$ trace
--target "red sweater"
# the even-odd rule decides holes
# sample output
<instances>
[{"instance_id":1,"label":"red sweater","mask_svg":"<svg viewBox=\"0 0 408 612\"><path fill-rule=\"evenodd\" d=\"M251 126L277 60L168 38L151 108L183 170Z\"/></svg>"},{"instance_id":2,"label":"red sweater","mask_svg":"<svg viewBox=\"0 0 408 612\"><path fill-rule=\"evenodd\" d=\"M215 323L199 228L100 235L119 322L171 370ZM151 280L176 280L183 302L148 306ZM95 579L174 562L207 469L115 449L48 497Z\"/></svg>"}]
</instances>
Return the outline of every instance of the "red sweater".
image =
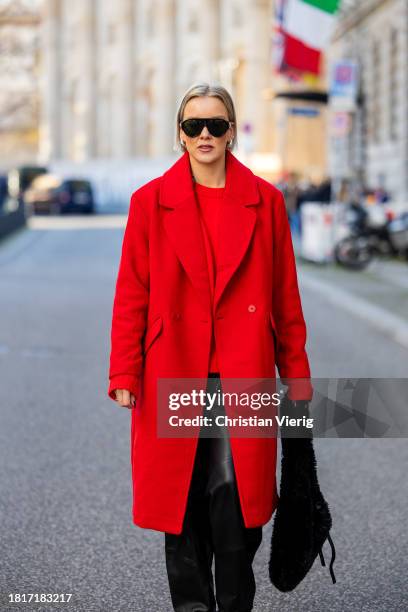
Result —
<instances>
[{"instance_id":1,"label":"red sweater","mask_svg":"<svg viewBox=\"0 0 408 612\"><path fill-rule=\"evenodd\" d=\"M211 293L213 299L215 286L217 265L218 241L218 216L219 208L222 204L225 187L219 188L208 187L198 183L194 183L195 187L196 196L201 222L207 259ZM216 353L215 338L213 332L212 337L209 367L209 372L219 372Z\"/></svg>"}]
</instances>

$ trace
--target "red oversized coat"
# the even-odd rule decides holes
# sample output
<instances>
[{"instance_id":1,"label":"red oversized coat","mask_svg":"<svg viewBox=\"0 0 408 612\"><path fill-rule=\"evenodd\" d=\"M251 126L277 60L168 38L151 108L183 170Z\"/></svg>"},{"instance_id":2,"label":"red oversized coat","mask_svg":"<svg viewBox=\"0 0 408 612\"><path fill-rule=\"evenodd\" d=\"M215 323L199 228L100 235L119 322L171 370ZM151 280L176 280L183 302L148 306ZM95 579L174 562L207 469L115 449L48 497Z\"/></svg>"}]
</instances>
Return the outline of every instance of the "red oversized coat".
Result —
<instances>
[{"instance_id":1,"label":"red oversized coat","mask_svg":"<svg viewBox=\"0 0 408 612\"><path fill-rule=\"evenodd\" d=\"M157 378L207 378L212 325L214 329L221 382L223 378L275 378L275 364L282 379L303 378L302 387L289 387L292 399L311 399L310 369L305 348L306 330L298 287L295 259L283 195L278 189L254 173L227 149L225 195L219 218L219 255L214 301L212 308L207 265L188 152L184 153L163 175L153 179L132 193L124 237L113 306L108 394L114 400L114 389L127 388L137 396L136 408L131 410L131 457L133 488L133 522L141 527L177 534L181 533L198 440L197 436L182 438L162 438L157 435ZM231 448L245 527L261 526L270 520L278 500L276 481L277 438L231 437Z\"/></svg>"}]
</instances>

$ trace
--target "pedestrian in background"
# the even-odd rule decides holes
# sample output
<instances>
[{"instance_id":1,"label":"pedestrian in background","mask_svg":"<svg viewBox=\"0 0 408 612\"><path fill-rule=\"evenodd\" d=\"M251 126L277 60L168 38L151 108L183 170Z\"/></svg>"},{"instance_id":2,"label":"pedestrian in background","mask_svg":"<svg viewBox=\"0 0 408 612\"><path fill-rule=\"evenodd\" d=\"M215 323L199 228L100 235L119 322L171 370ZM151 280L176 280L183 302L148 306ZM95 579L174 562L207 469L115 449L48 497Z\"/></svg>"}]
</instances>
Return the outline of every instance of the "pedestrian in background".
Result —
<instances>
[{"instance_id":1,"label":"pedestrian in background","mask_svg":"<svg viewBox=\"0 0 408 612\"><path fill-rule=\"evenodd\" d=\"M270 519L278 501L276 482L276 438L233 437L200 435L182 438L158 437L157 432L157 383L159 378L198 378L206 380L209 391L219 390L225 378L275 378L275 363L281 377L309 379L310 373L306 350L306 329L301 305L288 218L282 193L239 161L231 152L236 142L237 125L233 99L224 87L204 83L194 85L185 93L176 115L176 138L183 154L163 175L148 182L132 194L117 279L112 318L109 396L123 407L131 408L131 455L133 486L133 522L140 527L163 531L167 573L173 607L177 612L212 611L245 612L252 610L256 590L252 562L262 539L262 528ZM296 387L288 389L290 399L312 399L312 389L308 384L296 398ZM215 561L215 588L211 566Z\"/></svg>"}]
</instances>

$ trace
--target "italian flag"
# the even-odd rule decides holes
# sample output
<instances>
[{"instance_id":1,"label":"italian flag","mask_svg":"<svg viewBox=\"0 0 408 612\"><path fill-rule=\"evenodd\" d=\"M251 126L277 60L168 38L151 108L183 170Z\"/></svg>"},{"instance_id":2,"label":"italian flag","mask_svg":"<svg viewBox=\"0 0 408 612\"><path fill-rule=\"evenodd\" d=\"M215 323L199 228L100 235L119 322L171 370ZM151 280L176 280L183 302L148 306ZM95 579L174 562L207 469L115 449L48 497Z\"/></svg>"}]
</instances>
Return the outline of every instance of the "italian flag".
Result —
<instances>
[{"instance_id":1,"label":"italian flag","mask_svg":"<svg viewBox=\"0 0 408 612\"><path fill-rule=\"evenodd\" d=\"M319 74L321 53L327 46L332 35L335 22L335 17L340 4L340 0L286 0L283 4L279 29L284 38L284 49L283 62L286 67L309 73Z\"/></svg>"}]
</instances>

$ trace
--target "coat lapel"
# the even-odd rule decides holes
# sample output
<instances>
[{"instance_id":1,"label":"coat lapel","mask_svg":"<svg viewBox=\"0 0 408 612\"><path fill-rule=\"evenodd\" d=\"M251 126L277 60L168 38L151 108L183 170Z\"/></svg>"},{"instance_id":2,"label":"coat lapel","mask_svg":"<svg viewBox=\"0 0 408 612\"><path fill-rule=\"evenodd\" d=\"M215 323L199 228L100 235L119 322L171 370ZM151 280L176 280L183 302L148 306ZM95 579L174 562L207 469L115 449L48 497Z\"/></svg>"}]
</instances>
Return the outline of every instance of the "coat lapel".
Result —
<instances>
[{"instance_id":1,"label":"coat lapel","mask_svg":"<svg viewBox=\"0 0 408 612\"><path fill-rule=\"evenodd\" d=\"M185 152L164 174L160 187L159 202L162 208L162 219L163 225L180 262L202 301L206 312L211 312L211 295L205 249L201 228L198 208L196 203L188 152Z\"/></svg>"},{"instance_id":2,"label":"coat lapel","mask_svg":"<svg viewBox=\"0 0 408 612\"><path fill-rule=\"evenodd\" d=\"M198 210L196 202L188 151L186 152L164 173L160 188L159 203L163 208L163 224L175 251L182 265L201 298L207 312L211 312L211 295L206 257ZM250 169L240 162L228 149L226 155L226 174L225 193L220 212L219 223L217 275L214 300L214 310L215 310L228 283L241 262L250 243L256 220L256 213L252 206L258 204L260 200L256 178Z\"/></svg>"}]
</instances>

